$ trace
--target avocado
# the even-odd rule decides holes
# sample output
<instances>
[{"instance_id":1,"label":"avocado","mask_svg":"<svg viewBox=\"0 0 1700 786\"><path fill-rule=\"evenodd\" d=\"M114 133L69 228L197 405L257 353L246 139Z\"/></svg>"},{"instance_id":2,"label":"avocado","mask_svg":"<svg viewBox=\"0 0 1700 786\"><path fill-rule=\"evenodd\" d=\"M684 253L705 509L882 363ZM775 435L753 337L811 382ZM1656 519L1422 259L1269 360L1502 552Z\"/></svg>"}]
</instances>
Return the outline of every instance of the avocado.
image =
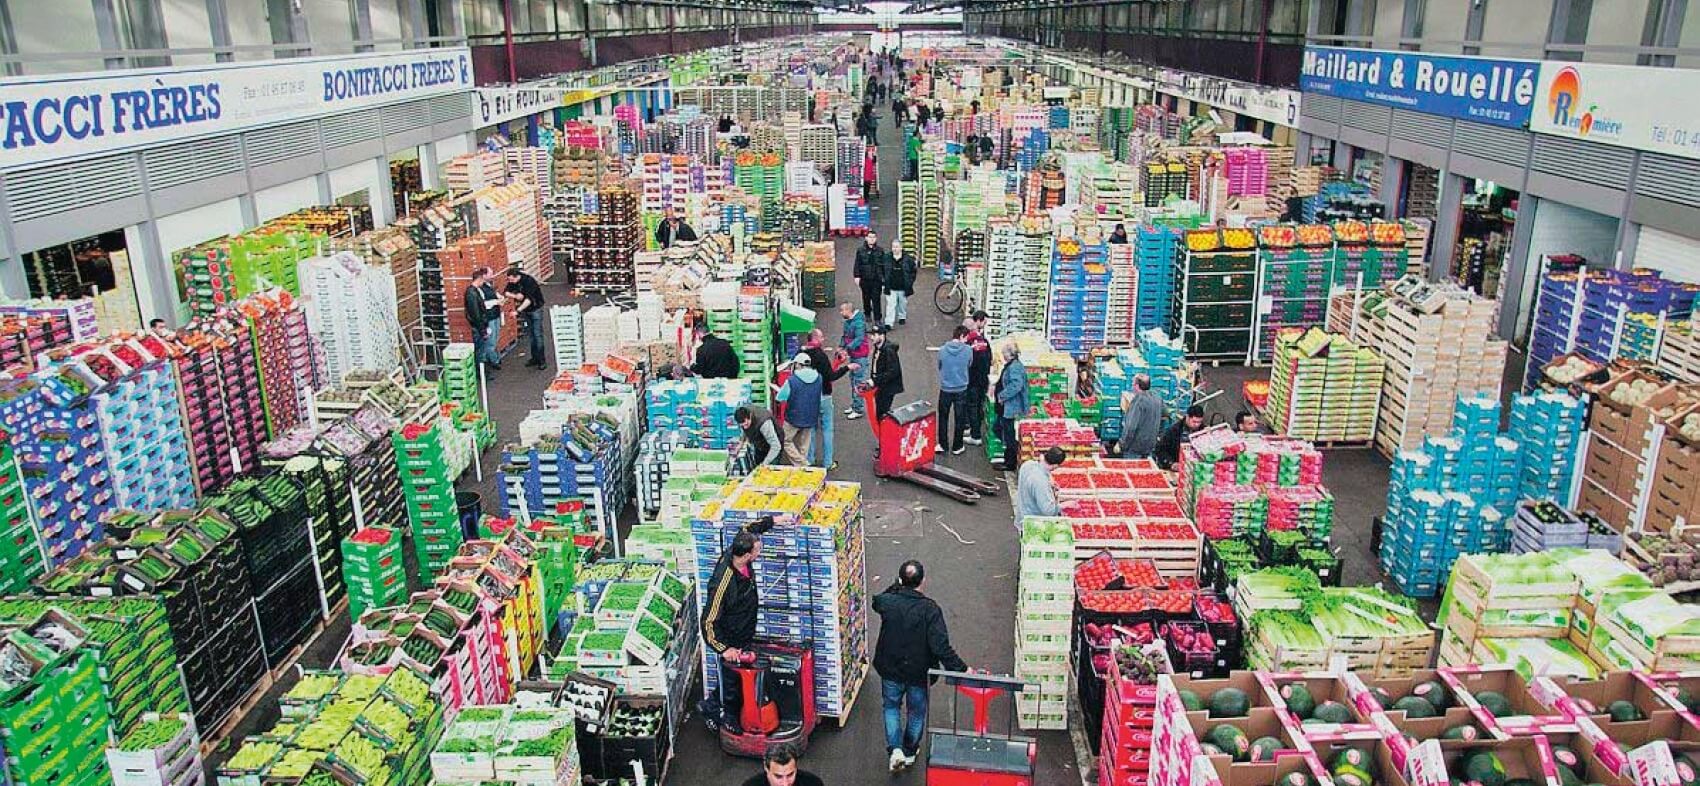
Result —
<instances>
[{"instance_id":1,"label":"avocado","mask_svg":"<svg viewBox=\"0 0 1700 786\"><path fill-rule=\"evenodd\" d=\"M1558 744L1552 744L1551 748L1553 760L1559 765L1570 768L1576 768L1581 764L1581 759L1578 753L1570 747Z\"/></svg>"},{"instance_id":2,"label":"avocado","mask_svg":"<svg viewBox=\"0 0 1700 786\"><path fill-rule=\"evenodd\" d=\"M1480 738L1480 733L1476 727L1469 725L1458 725L1446 729L1442 733L1440 738L1444 740L1475 740Z\"/></svg>"},{"instance_id":3,"label":"avocado","mask_svg":"<svg viewBox=\"0 0 1700 786\"><path fill-rule=\"evenodd\" d=\"M1418 719L1434 717L1439 713L1433 705L1425 699L1412 695L1399 699L1391 709L1404 711L1408 719Z\"/></svg>"},{"instance_id":4,"label":"avocado","mask_svg":"<svg viewBox=\"0 0 1700 786\"><path fill-rule=\"evenodd\" d=\"M1483 691L1475 695L1476 701L1484 707L1488 712L1497 717L1508 717L1513 715L1513 710L1510 702L1504 695L1494 691Z\"/></svg>"},{"instance_id":5,"label":"avocado","mask_svg":"<svg viewBox=\"0 0 1700 786\"><path fill-rule=\"evenodd\" d=\"M1452 702L1450 693L1444 683L1438 680L1430 680L1416 686L1413 690L1411 695L1421 698L1429 702L1438 712L1442 712L1448 708Z\"/></svg>"},{"instance_id":6,"label":"avocado","mask_svg":"<svg viewBox=\"0 0 1700 786\"><path fill-rule=\"evenodd\" d=\"M1685 753L1678 753L1673 756L1676 767L1677 775L1682 786L1695 786L1700 783L1700 767L1692 757Z\"/></svg>"},{"instance_id":7,"label":"avocado","mask_svg":"<svg viewBox=\"0 0 1700 786\"><path fill-rule=\"evenodd\" d=\"M1301 683L1291 683L1281 687L1280 693L1287 706L1299 719L1310 718L1317 704L1308 687Z\"/></svg>"},{"instance_id":8,"label":"avocado","mask_svg":"<svg viewBox=\"0 0 1700 786\"><path fill-rule=\"evenodd\" d=\"M1233 757L1235 761L1246 761L1249 751L1249 744L1248 739L1244 732L1237 727L1227 724L1222 724L1211 729L1208 735L1209 741L1214 744L1223 752Z\"/></svg>"},{"instance_id":9,"label":"avocado","mask_svg":"<svg viewBox=\"0 0 1700 786\"><path fill-rule=\"evenodd\" d=\"M1245 692L1239 689L1230 687L1219 690L1210 696L1209 703L1209 715L1214 718L1235 717L1244 717L1249 713L1250 701Z\"/></svg>"},{"instance_id":10,"label":"avocado","mask_svg":"<svg viewBox=\"0 0 1700 786\"><path fill-rule=\"evenodd\" d=\"M1632 702L1625 700L1617 700L1610 703L1606 709L1613 722L1627 722L1644 720L1645 716Z\"/></svg>"},{"instance_id":11,"label":"avocado","mask_svg":"<svg viewBox=\"0 0 1700 786\"><path fill-rule=\"evenodd\" d=\"M1352 723L1353 718L1352 713L1345 705L1332 701L1326 701L1317 705L1310 717L1325 723L1338 724Z\"/></svg>"},{"instance_id":12,"label":"avocado","mask_svg":"<svg viewBox=\"0 0 1700 786\"><path fill-rule=\"evenodd\" d=\"M1299 771L1295 771L1282 776L1273 786L1317 786L1316 781L1307 772Z\"/></svg>"},{"instance_id":13,"label":"avocado","mask_svg":"<svg viewBox=\"0 0 1700 786\"><path fill-rule=\"evenodd\" d=\"M1269 736L1258 738L1251 743L1248 760L1252 762L1270 762L1274 760L1276 752L1284 747L1280 740Z\"/></svg>"},{"instance_id":14,"label":"avocado","mask_svg":"<svg viewBox=\"0 0 1700 786\"><path fill-rule=\"evenodd\" d=\"M1463 774L1465 780L1481 784L1481 786L1504 786L1507 779L1506 767L1499 757L1491 752L1482 751L1467 755L1463 761Z\"/></svg>"}]
</instances>

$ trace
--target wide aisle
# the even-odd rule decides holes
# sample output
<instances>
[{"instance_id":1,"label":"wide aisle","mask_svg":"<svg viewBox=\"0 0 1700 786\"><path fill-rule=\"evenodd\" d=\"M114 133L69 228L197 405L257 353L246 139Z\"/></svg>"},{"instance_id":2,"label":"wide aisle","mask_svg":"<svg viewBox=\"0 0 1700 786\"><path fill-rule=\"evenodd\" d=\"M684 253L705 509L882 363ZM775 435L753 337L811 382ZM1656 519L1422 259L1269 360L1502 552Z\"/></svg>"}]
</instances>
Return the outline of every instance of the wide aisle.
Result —
<instances>
[{"instance_id":1,"label":"wide aisle","mask_svg":"<svg viewBox=\"0 0 1700 786\"><path fill-rule=\"evenodd\" d=\"M867 420L845 421L841 412L848 403L848 386L839 390L835 450L840 467L829 477L864 483L870 596L890 584L898 566L906 559L920 559L928 570L923 590L943 607L956 649L971 666L1003 674L1012 669L1017 557L1017 539L1010 500L1004 494L967 506L908 484L877 479L872 471L873 436ZM887 776L878 677L871 672L844 730L825 724L816 732L803 763L832 786L884 782L923 784L920 765L899 777ZM889 337L900 346L906 392L896 400L899 405L922 398L937 401L936 347L947 340L956 321L939 313L931 304L936 272L924 269L909 306L909 324L897 327ZM669 782L683 786L736 784L757 771L757 763L722 754L715 737L695 717L681 733ZM897 230L896 194L903 154L900 129L892 128L888 103L879 118L881 196L874 202L873 223L882 246L888 247ZM1039 784L1066 784L1080 781L1069 736L1061 731L1041 734ZM860 301L851 274L855 250L862 238L838 240L837 299ZM993 474L981 448L970 447L962 456L944 456L944 464L989 478ZM948 724L948 692L935 686L930 725ZM835 309L817 316L830 342L838 340L840 320ZM870 615L877 636L879 615ZM962 703L963 719L967 723L968 704ZM994 715L997 729L1005 720Z\"/></svg>"}]
</instances>

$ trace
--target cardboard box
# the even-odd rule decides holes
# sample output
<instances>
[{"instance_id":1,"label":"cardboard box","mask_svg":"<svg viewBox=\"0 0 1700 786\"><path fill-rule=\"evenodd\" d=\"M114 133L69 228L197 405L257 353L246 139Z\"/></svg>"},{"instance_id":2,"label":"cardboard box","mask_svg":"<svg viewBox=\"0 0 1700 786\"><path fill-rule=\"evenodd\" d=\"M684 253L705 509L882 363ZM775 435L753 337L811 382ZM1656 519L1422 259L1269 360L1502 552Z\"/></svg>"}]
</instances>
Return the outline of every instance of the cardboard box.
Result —
<instances>
[{"instance_id":1,"label":"cardboard box","mask_svg":"<svg viewBox=\"0 0 1700 786\"><path fill-rule=\"evenodd\" d=\"M1540 733L1542 729L1553 724L1568 724L1572 719L1557 706L1564 693L1547 680L1526 680L1509 666L1494 667L1458 667L1439 669L1439 676L1453 692L1455 700L1473 711L1486 729L1501 731L1512 736ZM1497 692L1510 703L1512 711L1510 716L1497 717L1481 704L1476 695L1488 691Z\"/></svg>"}]
</instances>

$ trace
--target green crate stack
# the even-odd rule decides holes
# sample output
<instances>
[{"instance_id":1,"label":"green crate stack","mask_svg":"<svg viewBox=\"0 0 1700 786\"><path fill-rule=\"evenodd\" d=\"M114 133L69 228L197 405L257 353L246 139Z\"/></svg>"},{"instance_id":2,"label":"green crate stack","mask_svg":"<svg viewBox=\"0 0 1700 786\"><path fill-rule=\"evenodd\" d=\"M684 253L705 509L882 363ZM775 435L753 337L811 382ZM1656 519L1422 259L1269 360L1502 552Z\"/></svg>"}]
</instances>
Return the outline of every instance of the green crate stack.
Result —
<instances>
[{"instance_id":1,"label":"green crate stack","mask_svg":"<svg viewBox=\"0 0 1700 786\"><path fill-rule=\"evenodd\" d=\"M752 399L758 404L765 407L771 406L769 381L774 376L773 347L773 314L770 297L765 288L758 291L747 286L738 296L738 310L731 341L739 356L741 376L751 382Z\"/></svg>"},{"instance_id":2,"label":"green crate stack","mask_svg":"<svg viewBox=\"0 0 1700 786\"><path fill-rule=\"evenodd\" d=\"M230 243L232 272L239 296L274 288L282 288L294 294L299 294L298 263L315 255L320 243L327 239L325 235L303 231L268 231L245 234L232 239Z\"/></svg>"},{"instance_id":3,"label":"green crate stack","mask_svg":"<svg viewBox=\"0 0 1700 786\"><path fill-rule=\"evenodd\" d=\"M4 736L6 781L17 786L104 786L113 782L104 754L112 726L95 656L81 646L63 652L22 630L8 634L4 646L39 664L29 680L0 693L0 735Z\"/></svg>"},{"instance_id":4,"label":"green crate stack","mask_svg":"<svg viewBox=\"0 0 1700 786\"><path fill-rule=\"evenodd\" d=\"M341 542L344 578L348 593L350 617L357 620L366 610L400 604L406 597L408 585L400 534L386 527L366 527Z\"/></svg>"},{"instance_id":5,"label":"green crate stack","mask_svg":"<svg viewBox=\"0 0 1700 786\"><path fill-rule=\"evenodd\" d=\"M327 606L333 608L342 600L345 585L342 575L341 541L355 531L353 508L345 493L331 494L331 488L346 489L348 482L347 465L330 460L297 456L275 465L303 489L315 544L315 550Z\"/></svg>"},{"instance_id":6,"label":"green crate stack","mask_svg":"<svg viewBox=\"0 0 1700 786\"><path fill-rule=\"evenodd\" d=\"M189 305L195 314L211 314L223 305L239 299L236 283L232 270L229 249L219 245L208 244L184 250L178 255L177 265L184 273Z\"/></svg>"},{"instance_id":7,"label":"green crate stack","mask_svg":"<svg viewBox=\"0 0 1700 786\"><path fill-rule=\"evenodd\" d=\"M539 569L543 595L542 608L545 622L552 630L555 617L566 606L575 586L579 549L574 542L574 534L584 530L581 526L546 526L537 531L536 544L539 549L535 559Z\"/></svg>"},{"instance_id":8,"label":"green crate stack","mask_svg":"<svg viewBox=\"0 0 1700 786\"><path fill-rule=\"evenodd\" d=\"M0 594L15 594L27 589L31 580L44 573L44 560L38 534L33 524L15 454L8 442L0 440Z\"/></svg>"},{"instance_id":9,"label":"green crate stack","mask_svg":"<svg viewBox=\"0 0 1700 786\"><path fill-rule=\"evenodd\" d=\"M427 579L445 567L458 551L463 540L456 508L454 481L445 465L440 437L443 422L438 418L422 431L413 434L414 424L391 435L399 471L421 577Z\"/></svg>"},{"instance_id":10,"label":"green crate stack","mask_svg":"<svg viewBox=\"0 0 1700 786\"><path fill-rule=\"evenodd\" d=\"M69 597L35 598L14 597L0 600L0 623L27 624L51 608L74 617L88 633L82 647L96 658L107 704L117 734L124 734L140 723L144 712L188 712L188 698L179 675L174 644L170 636L162 603L150 598L79 598Z\"/></svg>"}]
</instances>

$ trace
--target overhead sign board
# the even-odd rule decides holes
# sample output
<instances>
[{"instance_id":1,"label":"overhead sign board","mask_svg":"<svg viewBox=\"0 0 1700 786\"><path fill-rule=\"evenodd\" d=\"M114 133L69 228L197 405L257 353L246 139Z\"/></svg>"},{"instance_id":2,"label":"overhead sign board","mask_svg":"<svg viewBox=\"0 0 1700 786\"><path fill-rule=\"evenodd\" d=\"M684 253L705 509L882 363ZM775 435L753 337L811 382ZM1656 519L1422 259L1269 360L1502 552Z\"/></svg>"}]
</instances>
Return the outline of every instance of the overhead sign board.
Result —
<instances>
[{"instance_id":1,"label":"overhead sign board","mask_svg":"<svg viewBox=\"0 0 1700 786\"><path fill-rule=\"evenodd\" d=\"M1541 64L1536 61L1438 55L1415 52L1306 46L1299 83L1303 93L1325 95L1504 127L1521 128L1528 126Z\"/></svg>"},{"instance_id":2,"label":"overhead sign board","mask_svg":"<svg viewBox=\"0 0 1700 786\"><path fill-rule=\"evenodd\" d=\"M471 90L473 79L469 49L458 47L375 54L187 67L176 67L0 80L0 170L174 142Z\"/></svg>"},{"instance_id":3,"label":"overhead sign board","mask_svg":"<svg viewBox=\"0 0 1700 786\"><path fill-rule=\"evenodd\" d=\"M1537 95L1538 102L1530 127L1532 132L1700 160L1700 107L1679 97L1694 94L1700 82L1693 70L1554 62L1542 64Z\"/></svg>"}]
</instances>

